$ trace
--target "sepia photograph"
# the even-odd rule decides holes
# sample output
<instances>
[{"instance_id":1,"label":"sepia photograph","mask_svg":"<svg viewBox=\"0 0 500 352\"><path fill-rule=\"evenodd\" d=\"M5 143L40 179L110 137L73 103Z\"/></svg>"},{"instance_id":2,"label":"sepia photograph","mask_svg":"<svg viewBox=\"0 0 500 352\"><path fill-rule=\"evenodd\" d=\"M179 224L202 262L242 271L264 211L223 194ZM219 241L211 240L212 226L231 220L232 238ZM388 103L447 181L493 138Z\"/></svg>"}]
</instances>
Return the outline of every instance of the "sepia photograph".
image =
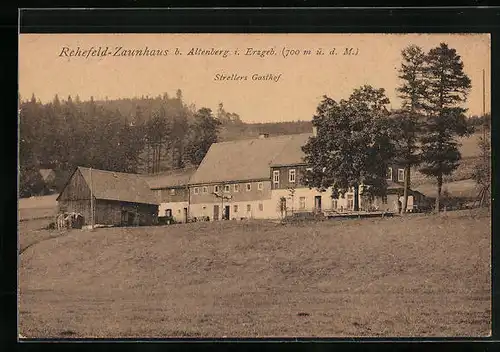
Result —
<instances>
[{"instance_id":1,"label":"sepia photograph","mask_svg":"<svg viewBox=\"0 0 500 352\"><path fill-rule=\"evenodd\" d=\"M128 34L20 34L18 61L18 335L20 339L145 338L250 338L491 337L491 46L489 33L391 34L188 34Z\"/></svg>"}]
</instances>

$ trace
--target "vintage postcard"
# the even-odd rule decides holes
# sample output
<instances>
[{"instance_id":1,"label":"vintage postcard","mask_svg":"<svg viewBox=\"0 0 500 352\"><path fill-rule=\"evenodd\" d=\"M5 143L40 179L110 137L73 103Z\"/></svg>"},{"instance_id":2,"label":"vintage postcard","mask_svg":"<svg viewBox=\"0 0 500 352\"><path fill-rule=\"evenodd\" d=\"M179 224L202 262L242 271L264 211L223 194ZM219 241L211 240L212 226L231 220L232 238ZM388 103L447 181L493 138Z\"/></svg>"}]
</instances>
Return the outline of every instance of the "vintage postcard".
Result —
<instances>
[{"instance_id":1,"label":"vintage postcard","mask_svg":"<svg viewBox=\"0 0 500 352\"><path fill-rule=\"evenodd\" d=\"M490 91L490 34L19 34L19 336L27 338L60 338L415 337L491 336Z\"/></svg>"}]
</instances>

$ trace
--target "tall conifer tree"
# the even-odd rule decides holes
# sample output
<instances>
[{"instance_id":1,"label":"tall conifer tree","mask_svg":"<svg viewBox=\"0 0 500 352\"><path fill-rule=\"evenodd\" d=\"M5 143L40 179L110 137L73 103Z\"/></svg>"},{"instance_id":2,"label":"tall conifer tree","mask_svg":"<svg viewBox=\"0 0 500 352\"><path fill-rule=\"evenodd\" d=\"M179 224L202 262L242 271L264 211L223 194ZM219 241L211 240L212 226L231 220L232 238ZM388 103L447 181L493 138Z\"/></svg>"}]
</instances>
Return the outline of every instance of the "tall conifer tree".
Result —
<instances>
[{"instance_id":1,"label":"tall conifer tree","mask_svg":"<svg viewBox=\"0 0 500 352\"><path fill-rule=\"evenodd\" d=\"M426 56L426 63L424 71L426 88L427 90L423 107L426 113L427 119L424 131L420 139L422 151L421 155L423 164L420 171L431 177L435 177L437 181L436 212L440 211L440 200L443 182L443 177L450 174L458 167L461 157L458 147L457 137L467 135L471 133L464 114L467 110L460 105L466 101L471 85L471 81L464 71L464 64L455 49L449 48L447 44L441 43L438 47L431 49Z\"/></svg>"}]
</instances>

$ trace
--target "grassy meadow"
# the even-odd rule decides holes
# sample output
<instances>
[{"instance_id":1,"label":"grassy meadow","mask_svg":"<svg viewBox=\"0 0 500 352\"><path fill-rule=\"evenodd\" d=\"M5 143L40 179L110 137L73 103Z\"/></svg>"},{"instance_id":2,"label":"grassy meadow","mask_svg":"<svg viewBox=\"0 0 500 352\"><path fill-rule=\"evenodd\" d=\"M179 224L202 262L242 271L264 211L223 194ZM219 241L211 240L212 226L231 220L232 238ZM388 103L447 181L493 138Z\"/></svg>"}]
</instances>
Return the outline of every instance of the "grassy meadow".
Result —
<instances>
[{"instance_id":1,"label":"grassy meadow","mask_svg":"<svg viewBox=\"0 0 500 352\"><path fill-rule=\"evenodd\" d=\"M301 336L305 337L436 336L486 336L490 334L491 312L490 252L491 231L489 211L475 209L436 215L415 214L403 217L372 219L333 220L284 225L269 221L197 223L155 227L97 229L93 232L78 230L62 232L35 229L28 221L20 222L19 237L21 252L19 262L20 305L19 310L20 332L27 337L242 337Z\"/></svg>"},{"instance_id":2,"label":"grassy meadow","mask_svg":"<svg viewBox=\"0 0 500 352\"><path fill-rule=\"evenodd\" d=\"M38 197L22 198L18 200L18 219L22 221L34 219L44 219L53 217L56 213L57 209L57 203L56 199L58 195L54 194L55 195L42 196Z\"/></svg>"}]
</instances>

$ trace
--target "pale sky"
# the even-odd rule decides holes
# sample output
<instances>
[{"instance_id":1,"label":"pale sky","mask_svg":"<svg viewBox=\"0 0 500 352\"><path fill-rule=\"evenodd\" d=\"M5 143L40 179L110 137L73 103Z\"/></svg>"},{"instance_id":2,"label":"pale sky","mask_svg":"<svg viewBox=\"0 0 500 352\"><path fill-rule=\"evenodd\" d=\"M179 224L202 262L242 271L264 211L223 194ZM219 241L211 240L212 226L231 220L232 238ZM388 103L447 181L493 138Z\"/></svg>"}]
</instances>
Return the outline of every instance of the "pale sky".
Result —
<instances>
[{"instance_id":1,"label":"pale sky","mask_svg":"<svg viewBox=\"0 0 500 352\"><path fill-rule=\"evenodd\" d=\"M185 102L211 108L215 111L219 102L223 102L226 110L238 113L244 122L311 120L317 106L324 94L336 100L348 97L352 90L364 84L369 84L377 88L385 88L393 109L400 106L395 90L399 83L397 72L401 64L401 50L410 44L420 45L426 52L444 41L462 57L465 72L472 79L472 88L466 105L469 115L482 114L482 69L486 72L486 112L490 112L490 34L21 34L19 41L19 91L23 99L29 99L33 93L43 102L51 101L56 93L61 98L79 95L83 101L92 96L96 99L138 97L143 95L156 96L165 92L174 97L177 88L182 89ZM118 47L129 49L169 50L169 55L150 57L112 56ZM108 47L110 55L104 57L60 57L62 51L76 50L79 46L81 51ZM230 50L229 56L186 56L192 48ZM244 55L248 48L259 49L274 49L276 55L261 57ZM283 49L312 50L312 55L282 57ZM216 74L247 76L247 81L215 81ZM252 81L253 74L264 75L280 75L278 81ZM342 55L346 47L358 50L358 55ZM179 48L183 56L174 55L175 48ZM324 55L315 55L318 48L323 49ZM336 48L337 55L329 55L329 50ZM240 55L233 53L238 48Z\"/></svg>"}]
</instances>

